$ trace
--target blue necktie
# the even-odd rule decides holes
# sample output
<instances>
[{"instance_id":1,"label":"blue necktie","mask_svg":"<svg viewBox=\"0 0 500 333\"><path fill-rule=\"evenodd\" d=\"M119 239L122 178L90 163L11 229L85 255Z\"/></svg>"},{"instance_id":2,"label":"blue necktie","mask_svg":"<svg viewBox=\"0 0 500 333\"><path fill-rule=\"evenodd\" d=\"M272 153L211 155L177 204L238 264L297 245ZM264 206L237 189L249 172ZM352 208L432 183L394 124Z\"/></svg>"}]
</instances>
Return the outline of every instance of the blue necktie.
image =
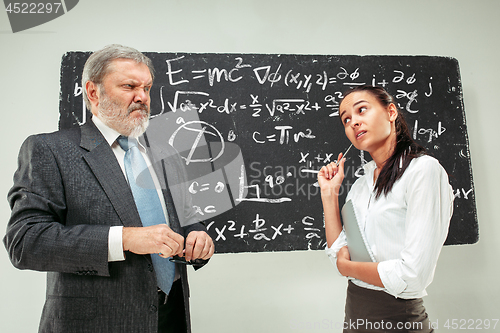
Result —
<instances>
[{"instance_id":1,"label":"blue necktie","mask_svg":"<svg viewBox=\"0 0 500 333\"><path fill-rule=\"evenodd\" d=\"M120 136L117 140L118 143L125 152L124 165L129 184L132 191L142 224L144 227L166 223L165 216L159 197L146 163L137 145L137 139ZM175 264L171 262L166 258L162 258L157 254L151 254L152 261L155 269L158 285L162 291L168 294L171 288L175 275ZM138 185L137 180L140 175L140 181Z\"/></svg>"}]
</instances>

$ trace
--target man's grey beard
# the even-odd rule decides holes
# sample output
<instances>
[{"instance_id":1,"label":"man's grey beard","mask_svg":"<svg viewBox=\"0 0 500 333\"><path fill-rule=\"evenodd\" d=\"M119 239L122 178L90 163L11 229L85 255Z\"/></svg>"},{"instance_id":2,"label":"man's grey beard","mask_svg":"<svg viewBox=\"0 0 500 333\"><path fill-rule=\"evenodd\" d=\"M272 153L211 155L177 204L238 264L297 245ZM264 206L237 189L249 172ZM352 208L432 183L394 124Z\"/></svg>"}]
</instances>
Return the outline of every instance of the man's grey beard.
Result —
<instances>
[{"instance_id":1,"label":"man's grey beard","mask_svg":"<svg viewBox=\"0 0 500 333\"><path fill-rule=\"evenodd\" d=\"M122 135L129 137L134 137L136 138L142 135L146 130L149 124L149 114L148 106L140 103L132 103L127 109L125 114L121 114L121 107L104 95L102 100L98 107L98 116L101 121L109 127L115 130ZM148 114L147 118L141 118L133 120L134 121L127 119L129 114L136 110L142 110Z\"/></svg>"},{"instance_id":2,"label":"man's grey beard","mask_svg":"<svg viewBox=\"0 0 500 333\"><path fill-rule=\"evenodd\" d=\"M143 134L146 130L149 124L149 117L144 120L141 120L136 126L131 129L129 134L125 136L137 138ZM121 134L124 135L126 134Z\"/></svg>"}]
</instances>

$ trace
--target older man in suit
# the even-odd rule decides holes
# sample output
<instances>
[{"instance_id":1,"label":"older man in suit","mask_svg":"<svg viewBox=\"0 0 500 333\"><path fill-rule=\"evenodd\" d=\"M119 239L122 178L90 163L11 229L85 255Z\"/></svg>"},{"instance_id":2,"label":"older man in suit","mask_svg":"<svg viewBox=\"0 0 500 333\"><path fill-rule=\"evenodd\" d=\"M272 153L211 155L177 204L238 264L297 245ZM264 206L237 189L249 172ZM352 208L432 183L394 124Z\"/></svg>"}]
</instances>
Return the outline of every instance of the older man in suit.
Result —
<instances>
[{"instance_id":1,"label":"older man in suit","mask_svg":"<svg viewBox=\"0 0 500 333\"><path fill-rule=\"evenodd\" d=\"M86 104L93 114L92 120L77 128L29 137L20 149L18 169L14 176L14 184L8 196L12 211L4 242L14 266L21 269L29 269L47 272L47 292L39 332L190 332L186 265L172 264L167 258L174 256L185 257L186 261L208 259L214 254L214 245L203 224L198 221L187 190L181 186L167 186L184 182L181 163L172 158L156 163L148 152L147 140L138 141L140 159L154 171L148 174L157 186L146 200L140 198L136 191L137 185L129 172L133 162L127 161L128 145L123 148L120 139L130 143L143 134L147 127L150 114L150 90L154 77L151 61L135 49L113 44L92 54L85 65L83 77ZM159 202L154 208L147 208L151 202Z\"/></svg>"}]
</instances>

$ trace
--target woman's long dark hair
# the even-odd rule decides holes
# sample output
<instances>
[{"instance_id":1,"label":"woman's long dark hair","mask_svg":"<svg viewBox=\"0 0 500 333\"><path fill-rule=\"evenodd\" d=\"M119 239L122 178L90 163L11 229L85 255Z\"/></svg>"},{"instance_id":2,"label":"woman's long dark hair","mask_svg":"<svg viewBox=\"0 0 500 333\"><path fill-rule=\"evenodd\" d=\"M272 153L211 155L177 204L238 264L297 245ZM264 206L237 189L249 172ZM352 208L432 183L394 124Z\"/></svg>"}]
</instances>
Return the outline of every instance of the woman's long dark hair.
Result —
<instances>
[{"instance_id":1,"label":"woman's long dark hair","mask_svg":"<svg viewBox=\"0 0 500 333\"><path fill-rule=\"evenodd\" d=\"M379 175L375 185L376 199L382 194L387 195L391 190L396 181L401 177L409 165L412 159L426 154L426 149L414 141L411 136L406 122L403 115L398 106L394 98L384 89L380 87L368 85L364 85L355 87L344 94L344 98L354 92L368 92L378 100L382 106L388 108L390 104L394 104L397 110L397 117L395 121L396 139L396 145L393 154L386 161Z\"/></svg>"}]
</instances>

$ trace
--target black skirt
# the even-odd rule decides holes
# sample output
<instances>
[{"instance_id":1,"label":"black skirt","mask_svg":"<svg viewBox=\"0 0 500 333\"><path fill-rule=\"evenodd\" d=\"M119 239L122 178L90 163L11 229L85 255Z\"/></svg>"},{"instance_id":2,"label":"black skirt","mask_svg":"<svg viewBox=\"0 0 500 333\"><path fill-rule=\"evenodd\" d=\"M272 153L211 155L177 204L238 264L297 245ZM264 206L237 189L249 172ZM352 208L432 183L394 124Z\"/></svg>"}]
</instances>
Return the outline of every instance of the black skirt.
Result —
<instances>
[{"instance_id":1,"label":"black skirt","mask_svg":"<svg viewBox=\"0 0 500 333\"><path fill-rule=\"evenodd\" d=\"M350 333L357 332L433 332L430 322L421 298L413 299L406 299L396 298L383 291L378 291L360 287L349 281L345 309L344 332Z\"/></svg>"}]
</instances>

